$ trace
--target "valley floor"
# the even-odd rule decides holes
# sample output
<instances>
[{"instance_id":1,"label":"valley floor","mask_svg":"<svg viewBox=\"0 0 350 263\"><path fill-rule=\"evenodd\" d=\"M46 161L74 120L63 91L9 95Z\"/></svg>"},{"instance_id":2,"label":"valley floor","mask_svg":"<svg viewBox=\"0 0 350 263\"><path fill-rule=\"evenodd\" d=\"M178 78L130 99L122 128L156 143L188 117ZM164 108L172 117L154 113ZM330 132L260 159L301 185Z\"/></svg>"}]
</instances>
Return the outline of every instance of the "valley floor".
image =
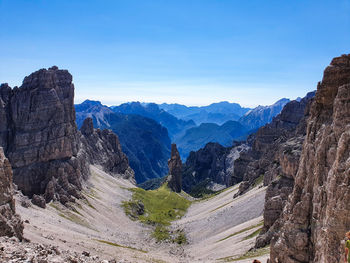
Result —
<instances>
[{"instance_id":1,"label":"valley floor","mask_svg":"<svg viewBox=\"0 0 350 263\"><path fill-rule=\"evenodd\" d=\"M268 249L258 251L254 258L245 253L254 245L256 235L261 227L264 198L266 189L264 187L256 188L244 195L235 199L232 198L239 186L231 187L219 194L206 200L194 201L183 218L174 222L171 227L175 230L180 228L185 231L189 244L181 246L173 243L156 243L151 234L152 228L137 221L133 221L125 215L121 202L130 200L132 193L127 189L135 187L129 181L112 177L102 171L97 167L91 166L92 174L83 191L86 200L78 200L73 209L68 210L59 203L52 202L44 209L34 206L26 208L21 205L24 197L17 196L17 211L25 222L24 236L33 243L56 246L62 251L69 251L81 256L85 250L90 253L89 258L86 262L101 262L115 259L118 262L241 262L251 262L256 258L266 263ZM49 262L60 262L53 260Z\"/></svg>"}]
</instances>

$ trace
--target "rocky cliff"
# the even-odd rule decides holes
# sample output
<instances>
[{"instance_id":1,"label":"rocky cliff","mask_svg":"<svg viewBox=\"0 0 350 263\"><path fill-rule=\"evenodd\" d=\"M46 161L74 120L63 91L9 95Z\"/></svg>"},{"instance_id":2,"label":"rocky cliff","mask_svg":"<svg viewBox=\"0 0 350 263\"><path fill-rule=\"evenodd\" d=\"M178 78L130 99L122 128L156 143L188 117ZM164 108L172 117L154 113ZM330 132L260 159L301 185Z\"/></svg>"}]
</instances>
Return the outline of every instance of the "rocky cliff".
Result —
<instances>
[{"instance_id":1,"label":"rocky cliff","mask_svg":"<svg viewBox=\"0 0 350 263\"><path fill-rule=\"evenodd\" d=\"M280 114L275 117L272 122L262 127L254 134L249 137L246 143L252 146L249 151L243 152L235 162L234 176L244 182L240 186L239 195L247 191L252 186L259 177L263 177L264 185L268 185L273 181L282 176L286 176L292 179L296 171L301 150L303 140L306 133L305 122L308 112L306 109L309 102L314 97L314 92L310 92L301 101L292 101L285 105Z\"/></svg>"},{"instance_id":2,"label":"rocky cliff","mask_svg":"<svg viewBox=\"0 0 350 263\"><path fill-rule=\"evenodd\" d=\"M56 66L48 69L42 69L33 73L25 78L21 87L12 89L6 84L0 85L0 133L1 137L0 142L13 168L13 179L23 193L31 198L34 203L45 206L45 202L56 199L63 203L79 198L83 180L89 176L89 164L81 150L88 144L81 141L81 135L77 128L75 121L74 96L74 87L71 74L66 70L59 70Z\"/></svg>"},{"instance_id":3,"label":"rocky cliff","mask_svg":"<svg viewBox=\"0 0 350 263\"><path fill-rule=\"evenodd\" d=\"M241 181L234 177L234 162L239 156L242 151L245 151L249 148L244 144L231 147L225 147L217 143L209 143L196 152L192 151L183 166L183 189L187 192L195 196L199 196L203 194L212 192L214 190L219 190Z\"/></svg>"},{"instance_id":4,"label":"rocky cliff","mask_svg":"<svg viewBox=\"0 0 350 263\"><path fill-rule=\"evenodd\" d=\"M90 118L85 119L81 128L81 148L83 152L84 157L90 164L99 165L108 173L114 175L121 175L125 178L135 182L134 177L134 172L129 166L128 158L126 156L122 151L118 136L110 130L106 129L101 131L100 129L94 129L93 124L93 120Z\"/></svg>"},{"instance_id":5,"label":"rocky cliff","mask_svg":"<svg viewBox=\"0 0 350 263\"><path fill-rule=\"evenodd\" d=\"M113 112L110 108L97 101L86 101L75 106L77 114L77 118L78 128L82 125L84 120L89 117L92 118L93 122L95 128L105 129L108 128L118 135L123 150L128 157L131 168L134 170L137 183L141 183L150 179L164 177L168 172L167 161L170 154L171 142L166 128L162 126L154 120L140 115L132 114L126 114Z\"/></svg>"},{"instance_id":6,"label":"rocky cliff","mask_svg":"<svg viewBox=\"0 0 350 263\"><path fill-rule=\"evenodd\" d=\"M325 69L323 79L318 85L316 95L310 109L310 116L307 122L307 134L304 142L294 186L293 191L280 219L282 227L278 235L271 240L271 261L287 263L296 262L320 262L329 263L340 262L343 249L340 241L344 239L344 235L350 228L350 105L350 55L345 55L333 59L330 65Z\"/></svg>"},{"instance_id":7,"label":"rocky cliff","mask_svg":"<svg viewBox=\"0 0 350 263\"><path fill-rule=\"evenodd\" d=\"M0 146L0 236L14 236L22 240L23 234L23 223L20 218L15 212L15 201L13 197L12 169L8 159L6 159L2 149Z\"/></svg>"},{"instance_id":8,"label":"rocky cliff","mask_svg":"<svg viewBox=\"0 0 350 263\"><path fill-rule=\"evenodd\" d=\"M310 102L314 96L314 92L310 92L304 98L299 101L292 101L286 104L279 115L276 116L271 123L260 128L256 133L249 137L248 143L253 147L248 151L242 152L240 156L234 163L234 177L236 182L243 181L236 196L241 195L262 181L264 185L268 187L266 192L264 210L264 225L262 230L256 241L256 248L263 247L270 243L271 239L280 227L277 221L293 188L295 175L298 167L299 159L306 131L306 119L308 115Z\"/></svg>"},{"instance_id":9,"label":"rocky cliff","mask_svg":"<svg viewBox=\"0 0 350 263\"><path fill-rule=\"evenodd\" d=\"M169 171L169 175L167 179L168 185L171 190L175 192L181 192L182 186L182 162L179 153L177 149L176 144L172 144L171 147L171 156L168 162Z\"/></svg>"}]
</instances>

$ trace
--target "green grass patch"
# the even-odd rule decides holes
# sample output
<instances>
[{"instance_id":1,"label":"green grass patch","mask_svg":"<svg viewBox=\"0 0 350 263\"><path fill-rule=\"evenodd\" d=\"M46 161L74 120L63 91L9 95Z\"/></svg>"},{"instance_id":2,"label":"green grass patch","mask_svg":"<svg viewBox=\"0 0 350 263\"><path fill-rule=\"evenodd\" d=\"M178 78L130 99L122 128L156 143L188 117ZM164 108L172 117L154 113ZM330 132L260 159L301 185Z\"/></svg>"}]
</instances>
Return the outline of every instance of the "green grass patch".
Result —
<instances>
[{"instance_id":1,"label":"green grass patch","mask_svg":"<svg viewBox=\"0 0 350 263\"><path fill-rule=\"evenodd\" d=\"M167 241L165 240L170 240L170 233L166 226L158 225L155 229L152 235L158 242Z\"/></svg>"},{"instance_id":2,"label":"green grass patch","mask_svg":"<svg viewBox=\"0 0 350 263\"><path fill-rule=\"evenodd\" d=\"M256 179L255 180L253 186L253 188L263 183L264 177L263 173L262 175L261 175Z\"/></svg>"},{"instance_id":3,"label":"green grass patch","mask_svg":"<svg viewBox=\"0 0 350 263\"><path fill-rule=\"evenodd\" d=\"M155 190L146 191L146 190L139 188L134 188L129 190L133 192L132 200L124 203L123 205L126 210L127 214L131 214L130 207L131 203L140 201L144 204L145 214L137 216L140 221L144 223L151 224L170 225L170 222L176 219L180 218L184 215L191 203L190 201L176 193L171 191L165 184L159 188Z\"/></svg>"},{"instance_id":4,"label":"green grass patch","mask_svg":"<svg viewBox=\"0 0 350 263\"><path fill-rule=\"evenodd\" d=\"M259 224L248 227L234 233L229 235L228 236L217 241L215 242L217 243L225 240L237 235L250 230L261 226L263 225L263 221L259 223Z\"/></svg>"},{"instance_id":5,"label":"green grass patch","mask_svg":"<svg viewBox=\"0 0 350 263\"><path fill-rule=\"evenodd\" d=\"M261 232L262 228L260 228L254 231L254 232L247 236L243 238L243 240L247 240L255 237Z\"/></svg>"},{"instance_id":6,"label":"green grass patch","mask_svg":"<svg viewBox=\"0 0 350 263\"><path fill-rule=\"evenodd\" d=\"M251 259L265 255L270 253L270 248L268 245L267 247L256 249L251 250L240 256L231 256L217 259L218 261L227 262L233 262L242 260L247 259Z\"/></svg>"},{"instance_id":7,"label":"green grass patch","mask_svg":"<svg viewBox=\"0 0 350 263\"><path fill-rule=\"evenodd\" d=\"M210 211L211 212L213 212L221 208L226 206L227 205L228 205L234 201L230 201L230 202L224 204Z\"/></svg>"},{"instance_id":8,"label":"green grass patch","mask_svg":"<svg viewBox=\"0 0 350 263\"><path fill-rule=\"evenodd\" d=\"M144 253L148 253L148 251L143 250L127 246L125 246L115 243L109 241L94 239L94 240L99 242L102 243L117 247L122 248L128 249L141 252Z\"/></svg>"},{"instance_id":9,"label":"green grass patch","mask_svg":"<svg viewBox=\"0 0 350 263\"><path fill-rule=\"evenodd\" d=\"M185 231L180 230L177 234L173 240L173 242L174 242L180 245L183 244L187 244L188 242L187 243L187 238L184 232Z\"/></svg>"},{"instance_id":10,"label":"green grass patch","mask_svg":"<svg viewBox=\"0 0 350 263\"><path fill-rule=\"evenodd\" d=\"M126 214L134 220L139 220L143 223L155 226L152 236L158 241L175 240L167 228L171 223L171 221L181 218L186 212L191 203L191 202L184 197L170 190L166 184L155 190L151 190L147 191L139 188L128 189L133 192L132 199L123 203L123 206ZM144 205L144 213L140 215L135 212L135 208L139 202Z\"/></svg>"}]
</instances>

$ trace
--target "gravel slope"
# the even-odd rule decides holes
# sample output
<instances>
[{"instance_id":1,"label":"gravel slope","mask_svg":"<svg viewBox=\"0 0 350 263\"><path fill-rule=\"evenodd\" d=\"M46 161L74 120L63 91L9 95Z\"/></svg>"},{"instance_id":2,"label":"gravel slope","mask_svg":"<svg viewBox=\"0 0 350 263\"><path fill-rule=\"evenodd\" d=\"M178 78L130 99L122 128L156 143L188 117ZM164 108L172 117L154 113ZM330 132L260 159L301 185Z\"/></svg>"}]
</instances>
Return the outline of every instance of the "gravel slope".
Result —
<instances>
[{"instance_id":1,"label":"gravel slope","mask_svg":"<svg viewBox=\"0 0 350 263\"><path fill-rule=\"evenodd\" d=\"M248 227L257 225L262 219L262 215L265 192L266 188L257 188L234 200L233 196L239 186L232 187L211 199L193 202L186 215L181 219L173 223L172 229L185 229L189 244L182 246L167 243L157 244L151 236L151 228L130 219L126 216L122 207L122 202L131 198L131 192L126 189L136 187L126 180L112 177L97 167L91 165L92 175L84 187L83 193L87 201L78 200L74 207L75 211L68 210L58 203L50 203L45 210L35 206L27 208L20 205L25 198L17 195L17 210L23 220L29 220L25 224L24 236L32 242L47 245L56 246L63 251L70 251L80 256L84 251L89 251L90 259L80 262L107 262L114 259L119 262L221 262L220 258L244 254L254 243L254 238L242 241L243 238L255 231L258 227L249 230L233 236L222 241L219 240ZM112 242L109 244L103 243L97 240ZM252 258L247 261L235 261L238 262L252 262Z\"/></svg>"}]
</instances>

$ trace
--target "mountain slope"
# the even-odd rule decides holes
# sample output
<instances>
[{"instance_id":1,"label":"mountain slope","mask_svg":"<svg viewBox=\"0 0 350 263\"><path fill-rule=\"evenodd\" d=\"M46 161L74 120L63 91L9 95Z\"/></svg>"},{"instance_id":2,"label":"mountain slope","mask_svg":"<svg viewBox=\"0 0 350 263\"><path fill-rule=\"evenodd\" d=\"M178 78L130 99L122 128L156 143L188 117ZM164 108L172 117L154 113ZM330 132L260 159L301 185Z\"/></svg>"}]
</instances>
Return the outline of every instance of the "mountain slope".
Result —
<instances>
[{"instance_id":1,"label":"mountain slope","mask_svg":"<svg viewBox=\"0 0 350 263\"><path fill-rule=\"evenodd\" d=\"M128 115L114 112L99 102L86 101L81 104L75 105L77 114L80 121L90 116L93 120L94 126L101 129L106 128L110 129L117 134L120 140L123 150L128 157L131 168L135 171L135 178L137 183L141 183L149 179L161 177L167 174L167 160L170 154L170 139L168 135L167 129L162 126L152 119L137 115L132 114Z\"/></svg>"},{"instance_id":2,"label":"mountain slope","mask_svg":"<svg viewBox=\"0 0 350 263\"><path fill-rule=\"evenodd\" d=\"M288 99L283 98L278 101L272 105L268 106L259 106L251 110L239 119L239 122L248 129L250 130L254 130L272 121L273 117L274 117L280 113L283 108L290 100Z\"/></svg>"},{"instance_id":3,"label":"mountain slope","mask_svg":"<svg viewBox=\"0 0 350 263\"><path fill-rule=\"evenodd\" d=\"M182 158L186 158L191 151L195 151L203 147L210 142L216 142L224 146L231 146L233 141L233 140L245 135L247 133L247 129L238 122L234 121L229 121L220 126L216 124L212 123L204 123L197 127L191 128L187 130L185 134L181 137L176 139L175 142L178 146Z\"/></svg>"},{"instance_id":4,"label":"mountain slope","mask_svg":"<svg viewBox=\"0 0 350 263\"><path fill-rule=\"evenodd\" d=\"M195 123L191 120L186 121L179 119L175 117L169 113L159 108L157 104L149 103L144 105L139 102L132 102L130 103L126 103L119 106L112 106L111 108L114 112L118 113L127 114L135 114L150 118L156 121L163 126L167 128L170 138L172 139L182 133L187 129L195 126Z\"/></svg>"}]
</instances>

